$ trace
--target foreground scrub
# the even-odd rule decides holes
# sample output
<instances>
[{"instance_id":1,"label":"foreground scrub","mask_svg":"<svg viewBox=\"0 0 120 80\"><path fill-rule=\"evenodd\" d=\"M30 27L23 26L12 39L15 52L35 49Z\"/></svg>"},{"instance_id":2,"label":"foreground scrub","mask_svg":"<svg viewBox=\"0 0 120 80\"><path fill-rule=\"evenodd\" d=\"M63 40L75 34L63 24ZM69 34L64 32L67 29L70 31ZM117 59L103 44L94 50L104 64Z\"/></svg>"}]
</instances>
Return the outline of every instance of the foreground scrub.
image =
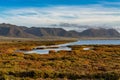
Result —
<instances>
[{"instance_id":1,"label":"foreground scrub","mask_svg":"<svg viewBox=\"0 0 120 80\"><path fill-rule=\"evenodd\" d=\"M61 51L55 52L48 54L28 54L18 53L0 54L0 79L6 79L11 80L9 79L17 80L15 79L20 80L24 79L28 80L33 79L37 80L48 79L75 79L90 80L88 79L97 80L95 79L102 80L119 80L120 78L120 45L93 45L85 46L87 45L83 45L81 46L71 46L72 50L73 51ZM91 47L94 49L90 50L83 50L83 47Z\"/></svg>"}]
</instances>

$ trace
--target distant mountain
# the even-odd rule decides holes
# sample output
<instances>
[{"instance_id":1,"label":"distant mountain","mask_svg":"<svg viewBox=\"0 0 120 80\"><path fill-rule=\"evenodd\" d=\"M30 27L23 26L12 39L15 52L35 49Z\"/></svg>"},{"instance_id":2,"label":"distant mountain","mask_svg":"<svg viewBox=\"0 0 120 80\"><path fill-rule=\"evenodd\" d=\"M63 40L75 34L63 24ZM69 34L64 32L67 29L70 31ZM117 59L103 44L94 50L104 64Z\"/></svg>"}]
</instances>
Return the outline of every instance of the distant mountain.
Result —
<instances>
[{"instance_id":1,"label":"distant mountain","mask_svg":"<svg viewBox=\"0 0 120 80\"><path fill-rule=\"evenodd\" d=\"M71 34L65 30L61 28L41 28L31 27L33 28L29 28L25 30L24 31L30 34L34 34L33 35L41 37L42 36L56 36L67 37L71 37Z\"/></svg>"},{"instance_id":2,"label":"distant mountain","mask_svg":"<svg viewBox=\"0 0 120 80\"><path fill-rule=\"evenodd\" d=\"M33 27L29 28L24 26L19 26L8 24L2 23L4 24L0 24L0 36L12 37L27 38L34 38L47 37L51 37L49 36L54 37L54 36L59 37L77 37L75 38L82 37L120 37L120 33L118 32L114 29L105 29L101 28L97 29L92 29L94 28L88 29L86 30L81 32L73 31L67 31L61 28L43 28Z\"/></svg>"},{"instance_id":3,"label":"distant mountain","mask_svg":"<svg viewBox=\"0 0 120 80\"><path fill-rule=\"evenodd\" d=\"M80 36L87 37L120 37L120 33L114 29L107 29L101 28L95 29L91 28L91 29L84 30L84 31L80 33Z\"/></svg>"},{"instance_id":4,"label":"distant mountain","mask_svg":"<svg viewBox=\"0 0 120 80\"><path fill-rule=\"evenodd\" d=\"M0 36L14 37L20 37L27 38L25 37L29 38L34 37L38 37L32 34L30 34L24 31L25 29L26 31L27 27L24 27L20 26L22 27L18 26L9 24L2 23L4 24L0 24Z\"/></svg>"}]
</instances>

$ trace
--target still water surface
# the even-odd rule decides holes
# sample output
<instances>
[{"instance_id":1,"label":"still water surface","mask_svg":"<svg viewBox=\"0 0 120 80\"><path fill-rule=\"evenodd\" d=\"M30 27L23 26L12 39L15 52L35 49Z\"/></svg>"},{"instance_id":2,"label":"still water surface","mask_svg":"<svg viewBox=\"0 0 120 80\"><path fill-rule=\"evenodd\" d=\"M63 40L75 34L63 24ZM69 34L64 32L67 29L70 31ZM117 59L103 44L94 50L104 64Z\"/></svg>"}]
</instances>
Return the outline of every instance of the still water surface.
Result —
<instances>
[{"instance_id":1,"label":"still water surface","mask_svg":"<svg viewBox=\"0 0 120 80\"><path fill-rule=\"evenodd\" d=\"M80 41L68 43L66 44L56 45L59 47L57 48L43 49L39 49L35 50L37 49L30 51L24 51L24 53L29 53L27 54L32 53L44 54L48 54L50 50L60 51L61 50L66 50L70 51L72 49L66 46L71 45L120 45L120 40L80 40Z\"/></svg>"}]
</instances>

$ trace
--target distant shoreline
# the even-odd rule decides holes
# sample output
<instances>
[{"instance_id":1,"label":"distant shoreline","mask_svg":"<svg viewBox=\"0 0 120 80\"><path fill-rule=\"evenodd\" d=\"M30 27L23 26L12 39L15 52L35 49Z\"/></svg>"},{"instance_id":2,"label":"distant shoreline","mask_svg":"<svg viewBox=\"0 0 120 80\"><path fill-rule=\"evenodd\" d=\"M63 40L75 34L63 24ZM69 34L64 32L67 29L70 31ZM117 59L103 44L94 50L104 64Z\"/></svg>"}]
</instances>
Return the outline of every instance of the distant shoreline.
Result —
<instances>
[{"instance_id":1,"label":"distant shoreline","mask_svg":"<svg viewBox=\"0 0 120 80\"><path fill-rule=\"evenodd\" d=\"M50 41L54 40L52 41L61 40L68 40L73 41L86 40L120 40L120 38L115 38L117 37L113 38L108 38L94 37L95 38L91 37L87 37L89 38L85 37L78 38L70 37L52 37L54 36L50 37L46 37L34 38L35 39L31 38L24 38L10 37L6 37L0 36L0 41L9 41L7 40L11 41L15 41L13 40L18 41Z\"/></svg>"},{"instance_id":2,"label":"distant shoreline","mask_svg":"<svg viewBox=\"0 0 120 80\"><path fill-rule=\"evenodd\" d=\"M79 38L79 40L120 40L120 38Z\"/></svg>"}]
</instances>

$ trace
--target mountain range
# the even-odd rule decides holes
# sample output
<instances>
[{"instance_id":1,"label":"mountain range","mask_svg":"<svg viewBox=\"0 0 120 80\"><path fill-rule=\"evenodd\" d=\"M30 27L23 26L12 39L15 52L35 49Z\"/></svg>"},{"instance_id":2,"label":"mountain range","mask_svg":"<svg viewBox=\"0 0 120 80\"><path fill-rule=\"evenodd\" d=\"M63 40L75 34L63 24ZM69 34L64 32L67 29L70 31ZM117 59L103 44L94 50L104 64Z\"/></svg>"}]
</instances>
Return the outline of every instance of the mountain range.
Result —
<instances>
[{"instance_id":1,"label":"mountain range","mask_svg":"<svg viewBox=\"0 0 120 80\"><path fill-rule=\"evenodd\" d=\"M34 38L47 37L51 37L49 36L55 37L53 36L58 37L72 37L76 38L85 37L107 37L109 38L114 37L118 37L118 38L120 37L120 33L114 29L110 29L98 28L94 29L96 28L92 28L82 31L83 32L78 32L73 30L71 31L67 31L61 28L48 28L32 27L29 28L24 26L20 26L9 24L3 23L1 24L0 25L0 36L11 37L27 38Z\"/></svg>"}]
</instances>

